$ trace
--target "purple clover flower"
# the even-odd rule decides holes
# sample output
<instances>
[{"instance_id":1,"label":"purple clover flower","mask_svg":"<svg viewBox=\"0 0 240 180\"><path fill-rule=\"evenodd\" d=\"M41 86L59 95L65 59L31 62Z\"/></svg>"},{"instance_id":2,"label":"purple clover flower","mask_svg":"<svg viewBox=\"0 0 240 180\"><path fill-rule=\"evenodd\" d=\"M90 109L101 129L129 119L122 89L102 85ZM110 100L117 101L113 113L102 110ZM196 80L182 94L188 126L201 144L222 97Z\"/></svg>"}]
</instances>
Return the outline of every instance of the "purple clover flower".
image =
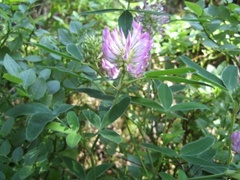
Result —
<instances>
[{"instance_id":1,"label":"purple clover flower","mask_svg":"<svg viewBox=\"0 0 240 180\"><path fill-rule=\"evenodd\" d=\"M152 34L156 33L154 32L160 32L158 33L163 34L164 32L163 24L167 24L168 23L170 19L168 15L166 15L163 4L162 2L158 3L149 4L147 1L148 0L144 0L144 4L142 8L139 6L136 7L137 11L138 10L155 11L163 14L159 15L148 13L142 13L135 17L135 19L137 22L141 22L143 25L144 29Z\"/></svg>"},{"instance_id":2,"label":"purple clover flower","mask_svg":"<svg viewBox=\"0 0 240 180\"><path fill-rule=\"evenodd\" d=\"M238 131L234 131L236 132L233 132L231 136L232 146L232 150L238 153L239 155L240 153L240 132Z\"/></svg>"},{"instance_id":3,"label":"purple clover flower","mask_svg":"<svg viewBox=\"0 0 240 180\"><path fill-rule=\"evenodd\" d=\"M149 62L150 56L150 51L152 47L152 40L150 34L147 32L142 32L142 26L134 20L132 26L132 31L128 32L127 39L124 35L122 29L115 28L111 33L107 26L103 31L103 43L102 50L103 52L102 67L108 74L112 79L116 79L119 75L121 71L126 71L132 75L132 76L137 77L141 76L147 67Z\"/></svg>"}]
</instances>

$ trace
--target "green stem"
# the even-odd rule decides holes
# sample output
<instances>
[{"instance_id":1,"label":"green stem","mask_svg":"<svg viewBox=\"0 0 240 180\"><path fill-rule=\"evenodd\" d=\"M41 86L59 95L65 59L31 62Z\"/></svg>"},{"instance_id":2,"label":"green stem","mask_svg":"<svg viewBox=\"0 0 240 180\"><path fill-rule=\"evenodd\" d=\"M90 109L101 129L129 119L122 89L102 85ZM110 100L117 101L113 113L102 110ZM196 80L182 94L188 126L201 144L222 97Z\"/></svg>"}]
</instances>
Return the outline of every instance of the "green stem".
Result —
<instances>
[{"instance_id":1,"label":"green stem","mask_svg":"<svg viewBox=\"0 0 240 180\"><path fill-rule=\"evenodd\" d=\"M93 175L94 173L93 178L94 179L96 179L96 175L95 164L93 155L92 151L93 153L92 149L93 151L93 147L96 147L93 145L90 151L87 147L86 149L87 151L90 155L90 159L93 170ZM95 141L98 142L96 140L98 140L98 138L97 137Z\"/></svg>"},{"instance_id":2,"label":"green stem","mask_svg":"<svg viewBox=\"0 0 240 180\"><path fill-rule=\"evenodd\" d=\"M142 76L144 77L136 78L125 83L128 84L126 85L131 84L137 81L145 79L147 77Z\"/></svg>"},{"instance_id":3,"label":"green stem","mask_svg":"<svg viewBox=\"0 0 240 180\"><path fill-rule=\"evenodd\" d=\"M115 89L117 88L110 83L109 82L99 69L100 68L96 65L87 64L87 66L88 66L95 70L101 77L104 81L105 82L111 87ZM104 92L103 90L102 92Z\"/></svg>"},{"instance_id":4,"label":"green stem","mask_svg":"<svg viewBox=\"0 0 240 180\"><path fill-rule=\"evenodd\" d=\"M146 151L151 165L152 171L156 173L154 173L152 178L153 180L155 178L155 174L157 174L154 169L157 169L155 168L154 168L151 155L150 154L148 148ZM140 128L139 127L139 131L142 137L143 137L144 143L148 143L147 142L145 138L146 137L145 133L142 132ZM145 130L144 132L146 132Z\"/></svg>"},{"instance_id":5,"label":"green stem","mask_svg":"<svg viewBox=\"0 0 240 180\"><path fill-rule=\"evenodd\" d=\"M91 151L92 152L93 152L96 146L96 144L100 137L100 135L98 134L92 146Z\"/></svg>"},{"instance_id":6,"label":"green stem","mask_svg":"<svg viewBox=\"0 0 240 180\"><path fill-rule=\"evenodd\" d=\"M128 129L131 140L133 143L134 149L138 157L145 172L149 180L150 178L151 180L151 178L147 170L145 165L142 160L136 147L136 143L133 137L129 127L128 125L128 121L126 124L127 129Z\"/></svg>"},{"instance_id":7,"label":"green stem","mask_svg":"<svg viewBox=\"0 0 240 180\"><path fill-rule=\"evenodd\" d=\"M125 75L124 70L122 74L123 75L121 75L119 83L117 87L117 92L115 97L114 104L116 104L119 98L121 92L124 86L123 81L125 76L124 73Z\"/></svg>"},{"instance_id":8,"label":"green stem","mask_svg":"<svg viewBox=\"0 0 240 180\"><path fill-rule=\"evenodd\" d=\"M132 0L128 0L128 4L127 9L131 8L130 7L130 1Z\"/></svg>"},{"instance_id":9,"label":"green stem","mask_svg":"<svg viewBox=\"0 0 240 180\"><path fill-rule=\"evenodd\" d=\"M233 107L233 112L231 114L231 122L229 132L229 134L227 138L229 138L233 132L234 126L236 119L236 115L238 111L238 108L236 103L232 97L230 93L230 97L232 101ZM229 140L229 144L228 147L229 145L228 154L228 160L227 164L229 165L231 163L232 157L231 148L232 150L231 145L232 144L231 140Z\"/></svg>"}]
</instances>

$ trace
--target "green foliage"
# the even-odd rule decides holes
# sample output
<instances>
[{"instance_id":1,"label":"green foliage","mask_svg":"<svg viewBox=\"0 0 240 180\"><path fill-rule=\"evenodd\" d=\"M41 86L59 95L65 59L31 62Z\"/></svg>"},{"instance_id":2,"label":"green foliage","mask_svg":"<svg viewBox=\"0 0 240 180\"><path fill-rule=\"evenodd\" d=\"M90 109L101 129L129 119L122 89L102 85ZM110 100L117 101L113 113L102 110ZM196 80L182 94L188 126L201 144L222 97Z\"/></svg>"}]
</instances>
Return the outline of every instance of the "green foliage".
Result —
<instances>
[{"instance_id":1,"label":"green foliage","mask_svg":"<svg viewBox=\"0 0 240 180\"><path fill-rule=\"evenodd\" d=\"M131 30L133 18L132 14L127 10L123 12L120 16L118 20L119 28L121 28L126 38L127 38L128 32Z\"/></svg>"},{"instance_id":2,"label":"green foliage","mask_svg":"<svg viewBox=\"0 0 240 180\"><path fill-rule=\"evenodd\" d=\"M230 137L233 131L239 131L240 89L239 85L240 49L239 27L240 16L239 5L230 2L217 5L210 3L206 8L203 0L196 2L185 1L186 10L180 15L172 15L169 23L164 25L165 32L155 32L151 34L154 42L148 69L142 77L136 78L126 76L122 70L119 80L109 79L101 68L102 52L102 41L101 34L104 27L109 25L109 29L121 28L126 38L132 29L132 22L135 17L145 13L152 17L162 16L166 13L150 9L140 10L135 6L143 4L135 1L73 1L66 3L58 0L41 2L30 0L24 1L6 1L0 4L0 144L0 179L168 179L216 179L239 178L239 154L232 153Z\"/></svg>"}]
</instances>

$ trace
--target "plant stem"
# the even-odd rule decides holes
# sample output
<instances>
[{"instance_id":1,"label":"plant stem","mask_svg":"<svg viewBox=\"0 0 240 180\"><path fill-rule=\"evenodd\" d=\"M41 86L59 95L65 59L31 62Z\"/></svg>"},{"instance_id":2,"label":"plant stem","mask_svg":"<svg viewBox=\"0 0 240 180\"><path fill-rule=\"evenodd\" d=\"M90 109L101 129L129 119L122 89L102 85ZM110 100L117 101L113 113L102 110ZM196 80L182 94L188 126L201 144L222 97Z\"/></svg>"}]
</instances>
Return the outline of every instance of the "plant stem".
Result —
<instances>
[{"instance_id":1,"label":"plant stem","mask_svg":"<svg viewBox=\"0 0 240 180\"><path fill-rule=\"evenodd\" d=\"M119 83L117 87L117 91L113 105L114 103L114 106L117 102L119 98L121 90L123 89L124 85L123 86L123 81L125 76L123 75L125 74L124 71L122 75L121 75Z\"/></svg>"},{"instance_id":2,"label":"plant stem","mask_svg":"<svg viewBox=\"0 0 240 180\"><path fill-rule=\"evenodd\" d=\"M91 151L93 152L96 146L96 144L100 137L100 135L98 134L92 146Z\"/></svg>"},{"instance_id":3,"label":"plant stem","mask_svg":"<svg viewBox=\"0 0 240 180\"><path fill-rule=\"evenodd\" d=\"M230 93L230 97L232 101L233 111L231 114L231 121L228 137L226 138L229 138L233 132L234 126L236 119L236 115L238 111L238 107L236 103ZM229 144L228 155L228 160L227 164L229 165L231 163L232 157L231 148L232 150L231 145L232 144L231 140L229 140Z\"/></svg>"},{"instance_id":4,"label":"plant stem","mask_svg":"<svg viewBox=\"0 0 240 180\"><path fill-rule=\"evenodd\" d=\"M151 178L146 168L146 167L141 158L136 147L136 143L133 137L129 127L127 122L126 125L126 126L128 130L131 140L133 143L134 149L138 157L145 172L149 180L150 178L151 180Z\"/></svg>"}]
</instances>

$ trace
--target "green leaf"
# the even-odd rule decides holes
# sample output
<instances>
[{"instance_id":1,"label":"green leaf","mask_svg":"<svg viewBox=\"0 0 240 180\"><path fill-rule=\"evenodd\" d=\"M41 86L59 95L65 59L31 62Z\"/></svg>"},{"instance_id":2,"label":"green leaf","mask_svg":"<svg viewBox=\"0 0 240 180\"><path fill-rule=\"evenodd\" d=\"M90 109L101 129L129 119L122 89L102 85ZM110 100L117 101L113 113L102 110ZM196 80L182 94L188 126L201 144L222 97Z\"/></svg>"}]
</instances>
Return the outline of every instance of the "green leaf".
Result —
<instances>
[{"instance_id":1,"label":"green leaf","mask_svg":"<svg viewBox=\"0 0 240 180\"><path fill-rule=\"evenodd\" d=\"M207 106L200 103L194 102L183 102L185 103L180 103L172 106L170 109L172 111L185 111L194 110L201 109L205 109L209 110L209 108Z\"/></svg>"},{"instance_id":2,"label":"green leaf","mask_svg":"<svg viewBox=\"0 0 240 180\"><path fill-rule=\"evenodd\" d=\"M73 148L78 145L78 144L81 139L81 135L75 132L71 132L73 133L68 134L66 138L67 145L72 148Z\"/></svg>"},{"instance_id":3,"label":"green leaf","mask_svg":"<svg viewBox=\"0 0 240 180\"><path fill-rule=\"evenodd\" d=\"M37 147L35 145L35 147L31 149L28 151L27 152L24 156L24 165L31 165L35 164L36 161L38 157L39 152Z\"/></svg>"},{"instance_id":4,"label":"green leaf","mask_svg":"<svg viewBox=\"0 0 240 180\"><path fill-rule=\"evenodd\" d=\"M227 168L220 164L215 163L211 160L208 160L200 157L194 156L196 155L192 156L185 155L180 157L182 158L190 164L199 165L199 166L208 167L221 167L223 171L221 172L224 172L224 168L226 170Z\"/></svg>"},{"instance_id":5,"label":"green leaf","mask_svg":"<svg viewBox=\"0 0 240 180\"><path fill-rule=\"evenodd\" d=\"M43 70L39 72L39 78L43 78L44 80L48 80L51 74L51 70L49 69L43 69Z\"/></svg>"},{"instance_id":6,"label":"green leaf","mask_svg":"<svg viewBox=\"0 0 240 180\"><path fill-rule=\"evenodd\" d=\"M180 152L180 155L183 156L197 155L202 153L208 150L213 145L215 141L213 137L211 137L207 136L207 137L202 138L198 140L191 142L183 146Z\"/></svg>"},{"instance_id":7,"label":"green leaf","mask_svg":"<svg viewBox=\"0 0 240 180\"><path fill-rule=\"evenodd\" d=\"M113 130L109 130L105 129L106 130L101 130L99 133L102 137L108 139L108 140L118 144L122 142L122 139L120 135L114 131Z\"/></svg>"},{"instance_id":8,"label":"green leaf","mask_svg":"<svg viewBox=\"0 0 240 180\"><path fill-rule=\"evenodd\" d=\"M57 116L61 114L66 112L74 107L74 106L67 104L63 104L65 103L60 104L56 103L58 104L54 104L53 109L53 114Z\"/></svg>"},{"instance_id":9,"label":"green leaf","mask_svg":"<svg viewBox=\"0 0 240 180\"><path fill-rule=\"evenodd\" d=\"M197 74L202 77L205 81L209 82L214 85L222 89L225 89L225 87L221 79L218 78L218 77L211 73L207 71L201 67L197 64L191 61L188 57L184 56L180 56L181 60L188 66L195 69Z\"/></svg>"},{"instance_id":10,"label":"green leaf","mask_svg":"<svg viewBox=\"0 0 240 180\"><path fill-rule=\"evenodd\" d=\"M40 78L38 78L38 80L37 78L31 86L29 86L29 92L35 100L39 100L41 98L45 95L47 89L47 85L44 79Z\"/></svg>"},{"instance_id":11,"label":"green leaf","mask_svg":"<svg viewBox=\"0 0 240 180\"><path fill-rule=\"evenodd\" d=\"M85 93L91 97L104 100L110 100L110 101L114 100L114 97L109 95L107 95L100 91L95 89L85 88L81 88L77 89L78 92L82 92Z\"/></svg>"},{"instance_id":12,"label":"green leaf","mask_svg":"<svg viewBox=\"0 0 240 180\"><path fill-rule=\"evenodd\" d=\"M169 109L171 107L173 99L172 91L171 90L166 84L163 83L159 85L158 88L158 96L159 100L162 104L165 109Z\"/></svg>"},{"instance_id":13,"label":"green leaf","mask_svg":"<svg viewBox=\"0 0 240 180\"><path fill-rule=\"evenodd\" d=\"M194 80L190 80L185 78L174 76L166 76L158 75L160 76L150 75L145 76L148 78L161 80L164 81L169 81L173 82L182 83L193 84L200 85L211 86L207 84L206 83L200 82Z\"/></svg>"},{"instance_id":14,"label":"green leaf","mask_svg":"<svg viewBox=\"0 0 240 180\"><path fill-rule=\"evenodd\" d=\"M105 173L105 171L112 167L112 164L108 163L104 163L104 164L99 165L95 167L92 167L88 173L87 175L87 179L97 179L95 178L99 177Z\"/></svg>"},{"instance_id":15,"label":"green leaf","mask_svg":"<svg viewBox=\"0 0 240 180\"><path fill-rule=\"evenodd\" d=\"M6 178L5 174L0 170L0 179L5 180Z\"/></svg>"},{"instance_id":16,"label":"green leaf","mask_svg":"<svg viewBox=\"0 0 240 180\"><path fill-rule=\"evenodd\" d=\"M1 127L0 134L4 137L8 135L11 131L13 127L14 123L14 119L13 118L9 118L4 122L1 120L3 123Z\"/></svg>"},{"instance_id":17,"label":"green leaf","mask_svg":"<svg viewBox=\"0 0 240 180\"><path fill-rule=\"evenodd\" d=\"M16 51L21 48L23 42L23 38L19 33L19 36L18 36L12 41L8 44L8 46L11 52L12 50L12 52Z\"/></svg>"},{"instance_id":18,"label":"green leaf","mask_svg":"<svg viewBox=\"0 0 240 180\"><path fill-rule=\"evenodd\" d=\"M28 141L32 141L36 139L42 131L46 124L50 122L56 117L51 114L47 113L38 113L34 114L29 118L26 130L26 137Z\"/></svg>"},{"instance_id":19,"label":"green leaf","mask_svg":"<svg viewBox=\"0 0 240 180\"><path fill-rule=\"evenodd\" d=\"M161 70L149 71L145 73L146 78L147 77L150 77L164 75L182 74L186 74L188 73L195 72L196 70L192 68L186 67L182 68L171 69Z\"/></svg>"},{"instance_id":20,"label":"green leaf","mask_svg":"<svg viewBox=\"0 0 240 180\"><path fill-rule=\"evenodd\" d=\"M101 128L101 120L99 116L94 112L89 110L83 110L82 112L86 119L95 127L99 129Z\"/></svg>"},{"instance_id":21,"label":"green leaf","mask_svg":"<svg viewBox=\"0 0 240 180\"><path fill-rule=\"evenodd\" d=\"M74 42L72 37L68 30L64 29L58 29L58 34L60 42L65 45L72 44Z\"/></svg>"},{"instance_id":22,"label":"green leaf","mask_svg":"<svg viewBox=\"0 0 240 180\"><path fill-rule=\"evenodd\" d=\"M49 108L44 105L40 103L30 103L26 104L20 104L14 107L5 113L6 117L7 116L17 117L23 115L32 115L38 113L45 113L52 114L52 112Z\"/></svg>"},{"instance_id":23,"label":"green leaf","mask_svg":"<svg viewBox=\"0 0 240 180\"><path fill-rule=\"evenodd\" d=\"M78 34L82 28L82 24L78 21L71 21L69 25L69 30L73 33Z\"/></svg>"},{"instance_id":24,"label":"green leaf","mask_svg":"<svg viewBox=\"0 0 240 180\"><path fill-rule=\"evenodd\" d=\"M114 122L118 118L123 114L128 107L130 103L130 99L127 95L127 97L125 97L116 104L111 107L108 111L103 118L103 119L102 123L101 128L103 128Z\"/></svg>"},{"instance_id":25,"label":"green leaf","mask_svg":"<svg viewBox=\"0 0 240 180\"><path fill-rule=\"evenodd\" d=\"M22 96L26 97L31 98L30 96L26 91L25 89L24 91L24 89L20 87L21 88L17 87L16 86L16 90L19 95Z\"/></svg>"},{"instance_id":26,"label":"green leaf","mask_svg":"<svg viewBox=\"0 0 240 180\"><path fill-rule=\"evenodd\" d=\"M232 178L236 179L240 179L240 172L238 169L237 171L228 169L227 171L226 169L225 175Z\"/></svg>"},{"instance_id":27,"label":"green leaf","mask_svg":"<svg viewBox=\"0 0 240 180\"><path fill-rule=\"evenodd\" d=\"M16 63L14 59L13 59L7 54L6 54L3 61L3 64L8 73L14 76L17 76L17 78L21 70L20 66Z\"/></svg>"},{"instance_id":28,"label":"green leaf","mask_svg":"<svg viewBox=\"0 0 240 180\"><path fill-rule=\"evenodd\" d=\"M32 173L33 175L34 170L33 166L26 166L22 167L19 171L16 172L12 178L12 179L16 179L23 180L27 179L27 177L29 177Z\"/></svg>"},{"instance_id":29,"label":"green leaf","mask_svg":"<svg viewBox=\"0 0 240 180\"><path fill-rule=\"evenodd\" d=\"M205 39L207 40L203 40L202 43L204 46L209 47L215 49L213 48L218 48L218 44L217 44L213 41L209 39Z\"/></svg>"},{"instance_id":30,"label":"green leaf","mask_svg":"<svg viewBox=\"0 0 240 180\"><path fill-rule=\"evenodd\" d=\"M154 110L159 110L161 112L165 112L162 106L158 103L152 100L146 98L136 97L131 97L131 101L132 103L141 105L146 107L156 109Z\"/></svg>"},{"instance_id":31,"label":"green leaf","mask_svg":"<svg viewBox=\"0 0 240 180\"><path fill-rule=\"evenodd\" d=\"M24 57L25 60L31 62L39 62L43 61L42 57L37 55L31 55Z\"/></svg>"},{"instance_id":32,"label":"green leaf","mask_svg":"<svg viewBox=\"0 0 240 180\"><path fill-rule=\"evenodd\" d=\"M42 44L35 43L35 45L49 52L62 57L73 60L79 62L79 60L71 56L69 56L69 55L56 50L54 50Z\"/></svg>"},{"instance_id":33,"label":"green leaf","mask_svg":"<svg viewBox=\"0 0 240 180\"><path fill-rule=\"evenodd\" d=\"M49 94L54 94L60 90L60 82L57 80L50 80L52 81L48 81L47 84L47 89Z\"/></svg>"},{"instance_id":34,"label":"green leaf","mask_svg":"<svg viewBox=\"0 0 240 180\"><path fill-rule=\"evenodd\" d=\"M26 87L30 86L36 79L36 75L34 70L32 69L27 69L29 70L22 71L19 76L23 81L23 86Z\"/></svg>"},{"instance_id":35,"label":"green leaf","mask_svg":"<svg viewBox=\"0 0 240 180\"><path fill-rule=\"evenodd\" d=\"M10 153L11 149L11 145L8 140L6 140L2 141L2 144L0 146L0 155L6 156Z\"/></svg>"},{"instance_id":36,"label":"green leaf","mask_svg":"<svg viewBox=\"0 0 240 180\"><path fill-rule=\"evenodd\" d=\"M12 154L12 156L13 162L17 163L18 162L22 159L23 155L23 151L22 147L19 147L15 149L14 150Z\"/></svg>"},{"instance_id":37,"label":"green leaf","mask_svg":"<svg viewBox=\"0 0 240 180\"><path fill-rule=\"evenodd\" d=\"M55 67L51 66L48 66L46 67L52 70L60 72L59 74L60 78L58 79L61 79L61 76L65 78L64 75L65 77L65 72L68 76L69 75L76 77L79 77L77 78L81 77L79 75L80 74L73 73L71 69L70 71L70 69L59 66L53 66ZM81 78L85 79L83 78L86 78L81 76L82 77Z\"/></svg>"},{"instance_id":38,"label":"green leaf","mask_svg":"<svg viewBox=\"0 0 240 180\"><path fill-rule=\"evenodd\" d=\"M162 172L159 173L159 174L162 179L165 180L176 180L172 175Z\"/></svg>"},{"instance_id":39,"label":"green leaf","mask_svg":"<svg viewBox=\"0 0 240 180\"><path fill-rule=\"evenodd\" d=\"M199 4L198 6L198 4L186 1L185 2L186 6L198 16L201 16L203 12L203 10Z\"/></svg>"},{"instance_id":40,"label":"green leaf","mask_svg":"<svg viewBox=\"0 0 240 180\"><path fill-rule=\"evenodd\" d=\"M159 147L155 145L146 143L141 143L140 145L144 147L153 151L155 151L167 156L172 157L176 157L178 156L176 152L173 150L169 148L165 147Z\"/></svg>"},{"instance_id":41,"label":"green leaf","mask_svg":"<svg viewBox=\"0 0 240 180\"><path fill-rule=\"evenodd\" d=\"M3 78L4 78L9 81L15 83L19 84L23 82L24 81L20 78L16 76L6 73L4 73Z\"/></svg>"},{"instance_id":42,"label":"green leaf","mask_svg":"<svg viewBox=\"0 0 240 180\"><path fill-rule=\"evenodd\" d=\"M230 12L228 8L224 5L219 5L217 9L218 11L218 17L225 21L229 19L230 15Z\"/></svg>"},{"instance_id":43,"label":"green leaf","mask_svg":"<svg viewBox=\"0 0 240 180\"><path fill-rule=\"evenodd\" d=\"M68 157L62 157L62 159L66 167L80 179L78 180L85 180L86 178L85 170L83 168L80 164L80 163L75 160L72 159Z\"/></svg>"},{"instance_id":44,"label":"green leaf","mask_svg":"<svg viewBox=\"0 0 240 180\"><path fill-rule=\"evenodd\" d=\"M73 56L75 58L81 61L82 59L83 61L83 57L81 51L78 46L77 46L74 44L68 44L66 47L67 52Z\"/></svg>"},{"instance_id":45,"label":"green leaf","mask_svg":"<svg viewBox=\"0 0 240 180\"><path fill-rule=\"evenodd\" d=\"M71 111L67 113L67 121L70 128L74 131L78 131L79 129L79 121L77 115L76 116L75 112Z\"/></svg>"},{"instance_id":46,"label":"green leaf","mask_svg":"<svg viewBox=\"0 0 240 180\"><path fill-rule=\"evenodd\" d=\"M224 70L222 74L222 79L224 84L227 88L229 91L233 91L234 89L238 87L239 84L238 79L238 68L236 66L230 65L228 66L224 69Z\"/></svg>"},{"instance_id":47,"label":"green leaf","mask_svg":"<svg viewBox=\"0 0 240 180\"><path fill-rule=\"evenodd\" d=\"M122 30L125 36L125 38L127 38L129 30L130 31L132 27L132 25L133 17L131 13L127 10L125 10L120 16L118 20L119 29L123 29Z\"/></svg>"},{"instance_id":48,"label":"green leaf","mask_svg":"<svg viewBox=\"0 0 240 180\"><path fill-rule=\"evenodd\" d=\"M49 122L51 123L47 124L46 128L50 129L54 131L57 131L63 133L68 134L72 133L72 130L65 125L62 124L58 122Z\"/></svg>"},{"instance_id":49,"label":"green leaf","mask_svg":"<svg viewBox=\"0 0 240 180\"><path fill-rule=\"evenodd\" d=\"M188 180L188 178L186 174L183 170L179 169L178 172L178 179L181 180Z\"/></svg>"}]
</instances>

